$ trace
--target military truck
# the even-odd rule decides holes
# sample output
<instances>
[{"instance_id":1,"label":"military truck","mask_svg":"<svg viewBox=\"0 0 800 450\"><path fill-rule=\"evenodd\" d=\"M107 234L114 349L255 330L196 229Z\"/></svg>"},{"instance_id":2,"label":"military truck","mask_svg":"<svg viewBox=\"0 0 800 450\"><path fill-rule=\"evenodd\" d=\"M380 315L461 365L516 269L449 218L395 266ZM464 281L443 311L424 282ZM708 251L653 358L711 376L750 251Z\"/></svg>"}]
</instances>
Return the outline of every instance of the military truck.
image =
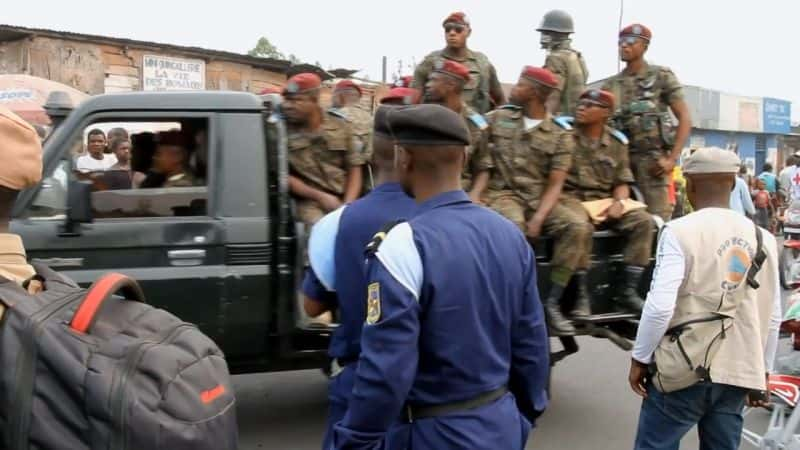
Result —
<instances>
[{"instance_id":1,"label":"military truck","mask_svg":"<svg viewBox=\"0 0 800 450\"><path fill-rule=\"evenodd\" d=\"M222 347L232 372L241 373L325 367L327 342L335 325L314 324L303 315L297 288L303 274L305 230L295 217L287 182L288 168L284 126L278 115L269 116L260 98L245 92L142 92L94 96L73 110L50 106L64 116L44 144L44 181L21 194L13 212L12 232L22 235L31 261L46 264L86 286L106 271L122 272L139 280L150 303L195 323ZM119 178L119 173L81 173L76 170L75 159L84 153L89 130L125 127L133 143L133 172L151 173L159 131L178 131L184 136L186 164L196 182L190 187L137 187ZM620 239L602 231L596 235L594 265L590 274L595 315L581 329L583 333L611 339L625 348L635 331L636 317L615 311L613 298L621 276ZM545 239L536 244L541 290L546 293L551 245ZM577 350L573 339L556 358Z\"/></svg>"}]
</instances>

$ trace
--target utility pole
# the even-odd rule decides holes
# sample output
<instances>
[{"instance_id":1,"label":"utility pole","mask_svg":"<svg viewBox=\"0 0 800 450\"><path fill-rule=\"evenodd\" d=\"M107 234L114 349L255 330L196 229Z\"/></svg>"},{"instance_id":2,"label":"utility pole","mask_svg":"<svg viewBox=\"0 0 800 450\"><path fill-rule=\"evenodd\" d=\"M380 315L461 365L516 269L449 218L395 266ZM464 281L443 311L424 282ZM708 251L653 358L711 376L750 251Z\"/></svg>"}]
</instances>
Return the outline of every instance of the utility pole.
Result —
<instances>
[{"instance_id":1,"label":"utility pole","mask_svg":"<svg viewBox=\"0 0 800 450\"><path fill-rule=\"evenodd\" d=\"M387 77L387 57L383 55L382 60L382 83L386 85Z\"/></svg>"}]
</instances>

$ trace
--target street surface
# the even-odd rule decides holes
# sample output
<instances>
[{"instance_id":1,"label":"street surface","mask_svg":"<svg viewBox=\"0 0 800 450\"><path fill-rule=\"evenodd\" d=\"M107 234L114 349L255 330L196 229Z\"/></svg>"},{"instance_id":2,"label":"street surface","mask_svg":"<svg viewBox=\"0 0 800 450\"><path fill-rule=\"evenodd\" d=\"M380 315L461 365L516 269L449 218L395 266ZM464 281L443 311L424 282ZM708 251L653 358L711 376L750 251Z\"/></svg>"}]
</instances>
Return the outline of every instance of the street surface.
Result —
<instances>
[{"instance_id":1,"label":"street surface","mask_svg":"<svg viewBox=\"0 0 800 450\"><path fill-rule=\"evenodd\" d=\"M542 417L528 444L527 449L548 450L617 450L630 449L634 438L640 402L627 385L629 355L605 340L586 338L579 341L582 351L559 363L554 369L552 405ZM240 425L240 449L245 450L267 449L278 450L319 450L324 427L326 408L326 380L318 370L272 374L245 375L234 377L239 405L238 414ZM758 411L748 418L747 425L760 432L765 430L768 417L765 412ZM697 436L693 433L684 440L681 449L698 449ZM741 449L748 450L754 448L744 444Z\"/></svg>"}]
</instances>

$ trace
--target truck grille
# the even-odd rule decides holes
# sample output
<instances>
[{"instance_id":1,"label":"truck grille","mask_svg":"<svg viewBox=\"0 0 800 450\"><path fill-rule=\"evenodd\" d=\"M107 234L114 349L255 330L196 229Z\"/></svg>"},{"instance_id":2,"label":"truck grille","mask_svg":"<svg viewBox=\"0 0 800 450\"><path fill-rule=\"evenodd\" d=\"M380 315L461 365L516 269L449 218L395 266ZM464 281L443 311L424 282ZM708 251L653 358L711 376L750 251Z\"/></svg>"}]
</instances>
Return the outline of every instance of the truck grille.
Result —
<instances>
[{"instance_id":1,"label":"truck grille","mask_svg":"<svg viewBox=\"0 0 800 450\"><path fill-rule=\"evenodd\" d=\"M249 265L268 264L271 259L272 250L270 244L237 244L226 246L226 265Z\"/></svg>"}]
</instances>

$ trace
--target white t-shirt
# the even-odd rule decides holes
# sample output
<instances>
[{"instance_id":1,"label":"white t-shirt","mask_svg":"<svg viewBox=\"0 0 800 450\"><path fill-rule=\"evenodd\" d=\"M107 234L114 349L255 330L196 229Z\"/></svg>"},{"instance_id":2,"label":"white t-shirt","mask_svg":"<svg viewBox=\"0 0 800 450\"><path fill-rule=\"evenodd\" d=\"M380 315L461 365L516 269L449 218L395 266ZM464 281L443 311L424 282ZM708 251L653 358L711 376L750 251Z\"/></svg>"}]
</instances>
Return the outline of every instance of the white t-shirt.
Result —
<instances>
[{"instance_id":1,"label":"white t-shirt","mask_svg":"<svg viewBox=\"0 0 800 450\"><path fill-rule=\"evenodd\" d=\"M103 154L103 160L94 159L91 155L87 154L77 158L76 163L76 169L81 172L105 171L109 169L119 161L114 154Z\"/></svg>"},{"instance_id":2,"label":"white t-shirt","mask_svg":"<svg viewBox=\"0 0 800 450\"><path fill-rule=\"evenodd\" d=\"M792 201L800 200L800 166L795 166L794 170L791 172L791 176L789 180L790 182L790 192Z\"/></svg>"}]
</instances>

